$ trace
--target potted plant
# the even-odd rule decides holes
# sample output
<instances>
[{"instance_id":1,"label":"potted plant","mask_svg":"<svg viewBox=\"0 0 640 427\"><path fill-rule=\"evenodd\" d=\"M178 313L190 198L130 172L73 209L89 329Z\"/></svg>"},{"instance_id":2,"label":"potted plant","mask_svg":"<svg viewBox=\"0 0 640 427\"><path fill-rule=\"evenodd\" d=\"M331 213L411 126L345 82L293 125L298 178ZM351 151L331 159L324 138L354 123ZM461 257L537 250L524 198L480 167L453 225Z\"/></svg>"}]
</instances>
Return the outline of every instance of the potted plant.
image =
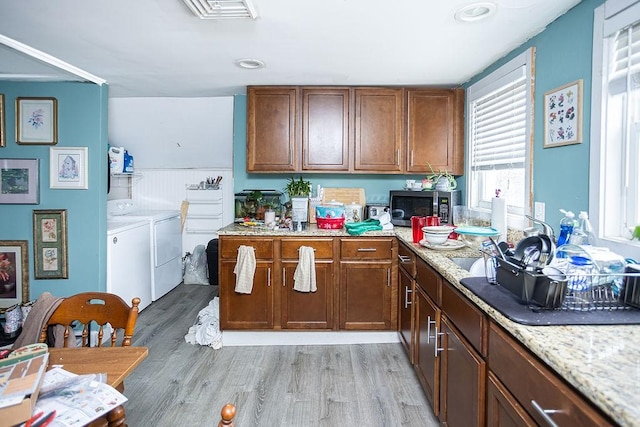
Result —
<instances>
[{"instance_id":1,"label":"potted plant","mask_svg":"<svg viewBox=\"0 0 640 427\"><path fill-rule=\"evenodd\" d=\"M434 170L428 161L427 164L431 172L423 181L423 185L425 180L427 183L431 182L431 188L441 191L448 191L453 190L457 187L457 183L454 176L449 173L446 169L444 171L440 170L434 171Z\"/></svg>"},{"instance_id":2,"label":"potted plant","mask_svg":"<svg viewBox=\"0 0 640 427\"><path fill-rule=\"evenodd\" d=\"M292 207L292 220L299 223L303 222L307 223L309 197L311 193L311 182L305 180L301 177L297 180L292 177L289 180L284 190L288 193Z\"/></svg>"}]
</instances>

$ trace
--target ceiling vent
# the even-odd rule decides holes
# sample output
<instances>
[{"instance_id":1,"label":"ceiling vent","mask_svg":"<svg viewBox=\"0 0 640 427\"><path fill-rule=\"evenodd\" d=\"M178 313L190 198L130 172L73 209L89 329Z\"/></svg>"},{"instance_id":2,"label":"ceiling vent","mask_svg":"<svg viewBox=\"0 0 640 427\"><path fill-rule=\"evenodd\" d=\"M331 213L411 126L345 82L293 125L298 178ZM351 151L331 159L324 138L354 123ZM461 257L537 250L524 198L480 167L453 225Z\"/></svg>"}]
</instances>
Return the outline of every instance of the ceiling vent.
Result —
<instances>
[{"instance_id":1,"label":"ceiling vent","mask_svg":"<svg viewBox=\"0 0 640 427\"><path fill-rule=\"evenodd\" d=\"M249 0L182 0L195 15L202 19L239 19L244 18L257 19L257 13L254 7Z\"/></svg>"}]
</instances>

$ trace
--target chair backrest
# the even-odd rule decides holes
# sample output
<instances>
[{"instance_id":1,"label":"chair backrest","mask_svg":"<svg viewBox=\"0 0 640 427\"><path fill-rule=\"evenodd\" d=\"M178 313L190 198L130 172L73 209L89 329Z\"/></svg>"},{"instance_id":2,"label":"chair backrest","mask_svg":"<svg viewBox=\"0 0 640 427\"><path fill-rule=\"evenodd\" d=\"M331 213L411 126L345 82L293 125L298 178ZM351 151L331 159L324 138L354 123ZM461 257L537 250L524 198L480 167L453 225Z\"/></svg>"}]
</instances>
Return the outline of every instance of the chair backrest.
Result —
<instances>
[{"instance_id":1,"label":"chair backrest","mask_svg":"<svg viewBox=\"0 0 640 427\"><path fill-rule=\"evenodd\" d=\"M74 335L73 323L77 321L83 325L82 336L82 346L88 346L90 326L93 322L99 326L96 345L101 347L104 334L103 329L105 325L110 324L112 329L110 342L112 347L117 345L118 331L124 330L120 346L130 346L138 314L139 297L133 298L131 307L118 295L100 292L84 292L65 298L52 314L47 323L42 327L40 342L45 342L47 338L47 330L50 325L64 325L64 347L68 347L68 337Z\"/></svg>"},{"instance_id":2,"label":"chair backrest","mask_svg":"<svg viewBox=\"0 0 640 427\"><path fill-rule=\"evenodd\" d=\"M221 411L221 419L219 423L218 422L218 427L235 427L234 419L236 414L236 406L230 403L224 406Z\"/></svg>"}]
</instances>

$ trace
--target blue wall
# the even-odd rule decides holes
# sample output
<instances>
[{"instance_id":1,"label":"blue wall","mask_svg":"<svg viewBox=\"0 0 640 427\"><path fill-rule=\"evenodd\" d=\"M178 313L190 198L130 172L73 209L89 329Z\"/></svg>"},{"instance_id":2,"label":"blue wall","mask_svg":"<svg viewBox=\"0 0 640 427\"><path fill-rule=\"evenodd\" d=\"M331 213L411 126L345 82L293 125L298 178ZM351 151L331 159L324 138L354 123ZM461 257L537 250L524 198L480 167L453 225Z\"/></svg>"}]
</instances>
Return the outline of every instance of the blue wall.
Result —
<instances>
[{"instance_id":1,"label":"blue wall","mask_svg":"<svg viewBox=\"0 0 640 427\"><path fill-rule=\"evenodd\" d=\"M106 187L107 105L108 87L86 83L24 83L0 81L0 92L5 96L5 147L0 149L0 158L39 158L39 184L40 200L38 205L0 205L0 240L28 240L29 259L30 297L34 299L46 290L57 296L66 296L89 290L106 291ZM56 147L88 147L88 174L89 190L53 190L49 188L49 145L18 145L15 140L15 101L16 97L56 97L58 105L58 142ZM68 279L34 280L34 273L32 212L36 209L67 209Z\"/></svg>"},{"instance_id":2,"label":"blue wall","mask_svg":"<svg viewBox=\"0 0 640 427\"><path fill-rule=\"evenodd\" d=\"M561 219L560 208L575 211L588 210L591 80L591 65L593 26L593 12L604 0L583 0L581 3L549 25L545 30L492 65L465 85L465 88L532 46L536 47L535 71L533 177L534 201L546 202L546 220L555 227ZM583 124L581 144L543 149L543 98L545 92L579 79L583 79ZM234 118L234 156L235 190L239 191L246 188L268 188L280 190L284 187L287 178L293 175L246 174L246 96L236 96ZM385 175L370 175L308 174L303 176L311 180L314 187L318 184L328 187L364 187L369 201L375 201L379 198L388 199L388 190L402 188L405 179L419 179L423 176ZM464 178L459 178L459 188L464 191Z\"/></svg>"},{"instance_id":3,"label":"blue wall","mask_svg":"<svg viewBox=\"0 0 640 427\"><path fill-rule=\"evenodd\" d=\"M563 215L559 212L561 208L575 212L588 211L589 199L589 161L591 105L593 23L593 13L595 8L604 2L601 0L583 0L581 3L549 25L547 29L518 48L477 76L466 87L470 85L532 46L536 49L535 62L533 181L534 201L544 202L546 206L546 221L555 228L559 228L559 223ZM583 79L583 110L582 143L573 145L543 149L543 99L546 92L579 79Z\"/></svg>"}]
</instances>

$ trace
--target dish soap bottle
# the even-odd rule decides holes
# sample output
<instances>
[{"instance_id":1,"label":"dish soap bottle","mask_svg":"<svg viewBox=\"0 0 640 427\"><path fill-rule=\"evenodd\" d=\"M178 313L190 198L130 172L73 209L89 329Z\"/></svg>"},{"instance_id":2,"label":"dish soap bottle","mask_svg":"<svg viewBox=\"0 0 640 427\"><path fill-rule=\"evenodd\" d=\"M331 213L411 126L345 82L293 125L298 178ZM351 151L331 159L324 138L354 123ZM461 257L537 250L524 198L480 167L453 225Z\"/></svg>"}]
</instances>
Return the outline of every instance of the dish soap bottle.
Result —
<instances>
[{"instance_id":1,"label":"dish soap bottle","mask_svg":"<svg viewBox=\"0 0 640 427\"><path fill-rule=\"evenodd\" d=\"M558 238L557 245L558 247L563 245L569 243L570 238L574 228L575 222L574 218L575 214L570 211L565 211L563 208L559 211L565 215L562 219L560 223L560 234Z\"/></svg>"},{"instance_id":2,"label":"dish soap bottle","mask_svg":"<svg viewBox=\"0 0 640 427\"><path fill-rule=\"evenodd\" d=\"M588 214L586 211L581 211L578 216L579 220L578 227L574 230L570 237L569 242L576 245L595 245L595 239L592 227L589 221Z\"/></svg>"}]
</instances>

